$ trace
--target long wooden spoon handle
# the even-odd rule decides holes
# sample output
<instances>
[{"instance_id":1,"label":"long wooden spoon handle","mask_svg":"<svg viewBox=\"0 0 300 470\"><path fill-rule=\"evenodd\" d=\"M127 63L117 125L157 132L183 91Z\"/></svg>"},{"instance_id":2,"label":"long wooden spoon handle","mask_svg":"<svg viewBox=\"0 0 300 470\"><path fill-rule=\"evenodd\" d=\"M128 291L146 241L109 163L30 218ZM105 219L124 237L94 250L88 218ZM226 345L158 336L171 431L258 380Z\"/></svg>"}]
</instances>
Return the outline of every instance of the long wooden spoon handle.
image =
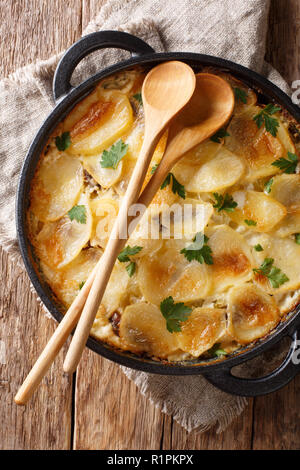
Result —
<instances>
[{"instance_id":1,"label":"long wooden spoon handle","mask_svg":"<svg viewBox=\"0 0 300 470\"><path fill-rule=\"evenodd\" d=\"M60 350L65 343L68 337L77 324L79 318L94 280L96 272L96 266L89 276L83 287L70 307L48 342L46 346L30 371L15 397L16 404L21 405L25 405L28 401L38 386Z\"/></svg>"},{"instance_id":2,"label":"long wooden spoon handle","mask_svg":"<svg viewBox=\"0 0 300 470\"><path fill-rule=\"evenodd\" d=\"M128 224L131 219L128 215L129 209L137 202L151 159L158 137L154 139L145 135L144 142L127 190L111 233L104 253L101 258L97 267L96 274L94 281L81 315L71 343L64 362L64 371L70 373L76 369L89 335L93 323L103 296L117 257L120 252L125 245L128 238Z\"/></svg>"}]
</instances>

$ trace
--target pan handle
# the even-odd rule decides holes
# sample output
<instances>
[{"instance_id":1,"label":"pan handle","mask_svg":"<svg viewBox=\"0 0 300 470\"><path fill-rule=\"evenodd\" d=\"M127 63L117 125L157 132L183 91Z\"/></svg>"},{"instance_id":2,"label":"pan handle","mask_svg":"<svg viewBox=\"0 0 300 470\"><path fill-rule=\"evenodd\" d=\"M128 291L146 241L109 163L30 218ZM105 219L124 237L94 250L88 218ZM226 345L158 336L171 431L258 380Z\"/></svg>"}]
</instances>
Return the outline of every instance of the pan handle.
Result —
<instances>
[{"instance_id":1,"label":"pan handle","mask_svg":"<svg viewBox=\"0 0 300 470\"><path fill-rule=\"evenodd\" d=\"M55 102L59 101L64 96L69 93L72 88L70 81L73 71L81 60L89 54L97 50L107 48L118 48L131 52L132 57L153 53L155 52L151 46L139 38L130 34L124 32L112 31L106 30L108 31L99 31L85 36L72 45L65 53L57 65L53 83L53 94Z\"/></svg>"},{"instance_id":2,"label":"pan handle","mask_svg":"<svg viewBox=\"0 0 300 470\"><path fill-rule=\"evenodd\" d=\"M235 395L250 397L258 396L268 394L276 391L282 388L290 382L300 371L300 329L289 335L292 339L290 349L285 359L282 364L268 375L263 377L254 379L240 378L233 375L230 368L219 370L209 373L210 372L203 374L209 382L225 392Z\"/></svg>"}]
</instances>

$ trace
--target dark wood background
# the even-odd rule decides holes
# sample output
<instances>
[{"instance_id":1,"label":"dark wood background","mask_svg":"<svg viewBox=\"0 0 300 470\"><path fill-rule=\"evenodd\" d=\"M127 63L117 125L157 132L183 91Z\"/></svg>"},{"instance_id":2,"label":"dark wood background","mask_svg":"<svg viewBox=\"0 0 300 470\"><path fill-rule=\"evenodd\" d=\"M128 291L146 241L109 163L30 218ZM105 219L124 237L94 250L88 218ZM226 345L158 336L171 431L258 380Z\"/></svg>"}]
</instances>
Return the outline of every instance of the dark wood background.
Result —
<instances>
[{"instance_id":1,"label":"dark wood background","mask_svg":"<svg viewBox=\"0 0 300 470\"><path fill-rule=\"evenodd\" d=\"M6 254L0 250L1 281L0 286L0 339L5 341L7 353L7 364L0 366L0 449L223 449L300 449L300 375L284 389L270 396L251 399L245 411L224 433L217 435L215 430L199 435L185 432L172 418L162 414L142 396L116 365L87 350L75 376L71 379L62 374L62 362L66 349L61 353L27 408L15 406L13 399L18 387L55 328L55 323L44 315L29 287L27 275L13 265ZM106 0L0 0L0 78L4 77L17 68L40 58L46 59L54 53L65 49L81 36L83 30ZM299 59L300 37L300 0L273 0L270 13L267 58L282 74L289 83L300 78Z\"/></svg>"}]
</instances>

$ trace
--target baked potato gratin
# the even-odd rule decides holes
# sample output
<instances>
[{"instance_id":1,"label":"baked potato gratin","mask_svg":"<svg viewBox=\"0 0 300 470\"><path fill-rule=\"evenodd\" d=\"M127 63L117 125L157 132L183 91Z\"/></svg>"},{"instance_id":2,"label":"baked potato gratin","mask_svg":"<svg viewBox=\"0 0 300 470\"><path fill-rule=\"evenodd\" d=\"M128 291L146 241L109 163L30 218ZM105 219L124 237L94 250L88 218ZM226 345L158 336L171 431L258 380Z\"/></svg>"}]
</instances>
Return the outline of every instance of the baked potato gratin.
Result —
<instances>
[{"instance_id":1,"label":"baked potato gratin","mask_svg":"<svg viewBox=\"0 0 300 470\"><path fill-rule=\"evenodd\" d=\"M227 73L215 71L231 84L235 95L235 110L228 125L202 144L185 154L166 179L147 212L153 207L151 223L157 224L159 236L155 238L144 237L135 231L119 255L92 329L92 336L116 348L159 360L176 361L222 357L267 335L299 303L300 273L300 182L297 143L299 139L297 125L276 103L258 103L260 94ZM146 74L145 70L134 68L103 79L93 91L71 111L50 137L41 156L31 185L30 200L27 216L28 232L40 274L50 287L64 311L69 307L103 252L142 145L144 128L144 120L141 87ZM190 218L184 218L184 237L175 236L175 221L169 237L164 237L163 215L174 204L192 206ZM145 185L162 158L167 140L166 133L158 143L146 178ZM192 220L199 207L204 217L203 231L193 231Z\"/></svg>"}]
</instances>

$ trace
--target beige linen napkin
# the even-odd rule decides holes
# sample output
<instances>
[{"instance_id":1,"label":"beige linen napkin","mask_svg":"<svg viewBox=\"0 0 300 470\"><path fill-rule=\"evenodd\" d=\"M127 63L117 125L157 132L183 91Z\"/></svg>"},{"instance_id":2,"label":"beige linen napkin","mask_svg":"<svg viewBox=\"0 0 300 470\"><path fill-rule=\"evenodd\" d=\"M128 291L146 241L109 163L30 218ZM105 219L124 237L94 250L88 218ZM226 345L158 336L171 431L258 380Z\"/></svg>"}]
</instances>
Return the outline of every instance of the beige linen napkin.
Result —
<instances>
[{"instance_id":1,"label":"beige linen napkin","mask_svg":"<svg viewBox=\"0 0 300 470\"><path fill-rule=\"evenodd\" d=\"M266 75L287 92L287 86L277 72L264 62L265 42L269 4L269 0L164 0L109 0L101 9L98 16L88 27L85 34L101 29L116 29L134 34L145 40L157 51L190 51L215 55L236 61ZM41 124L54 106L51 89L53 75L59 56L55 56L48 60L24 67L0 82L0 243L14 258L22 264L16 239L14 215L16 188L21 166L31 141ZM176 420L189 431L193 430L204 431L217 424L217 431L224 430L236 416L240 414L246 405L245 398L231 396L216 389L202 377L166 377L134 371L123 367L125 374L136 383L142 393L164 412L173 415ZM94 53L79 65L73 77L73 82L78 83L111 62L115 62L126 56L126 53L113 50ZM261 358L243 367L243 373L254 375L264 364ZM279 353L272 352L267 355L265 363L272 366Z\"/></svg>"}]
</instances>

